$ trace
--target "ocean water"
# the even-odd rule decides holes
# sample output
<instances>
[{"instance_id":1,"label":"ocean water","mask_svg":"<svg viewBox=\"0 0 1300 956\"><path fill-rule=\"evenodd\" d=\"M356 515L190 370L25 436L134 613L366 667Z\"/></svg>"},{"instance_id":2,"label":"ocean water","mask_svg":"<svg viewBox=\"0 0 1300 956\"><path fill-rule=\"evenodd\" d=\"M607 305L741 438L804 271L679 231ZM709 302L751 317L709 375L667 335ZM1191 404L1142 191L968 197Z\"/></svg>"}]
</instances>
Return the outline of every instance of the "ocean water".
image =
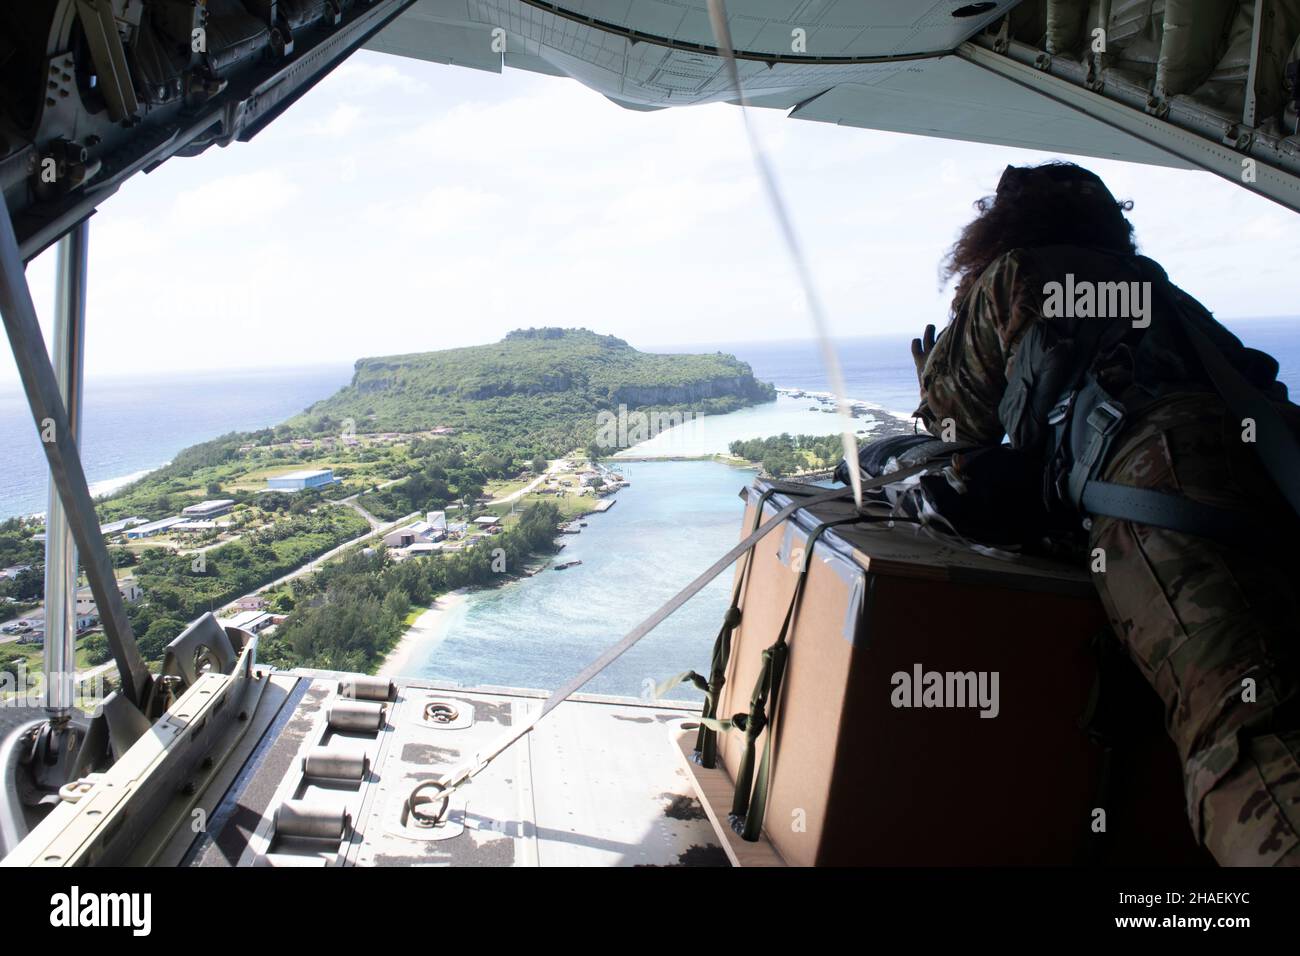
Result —
<instances>
[{"instance_id":1,"label":"ocean water","mask_svg":"<svg viewBox=\"0 0 1300 956\"><path fill-rule=\"evenodd\" d=\"M590 516L580 534L561 537L566 546L557 560L581 559L583 564L560 571L548 569L503 587L476 592L444 614L439 638L410 659L406 674L471 685L553 688L565 682L714 561L738 540L743 505L738 495L757 472L709 461L683 462L629 462L619 468L632 485L617 493L617 504L607 512ZM586 692L639 696L645 687L688 669L707 670L710 649L729 599L731 574L725 573L589 684ZM691 698L699 693L679 689L673 696Z\"/></svg>"},{"instance_id":2,"label":"ocean water","mask_svg":"<svg viewBox=\"0 0 1300 956\"><path fill-rule=\"evenodd\" d=\"M848 398L870 402L897 412L911 413L919 401L915 368L910 353L910 336L844 338L835 343ZM749 363L757 378L782 386L814 391L830 391L830 385L816 344L810 340L725 343L668 348L664 351L725 351ZM1300 317L1221 320L1246 345L1272 354L1280 364L1279 379L1288 385L1294 401L1300 393Z\"/></svg>"},{"instance_id":3,"label":"ocean water","mask_svg":"<svg viewBox=\"0 0 1300 956\"><path fill-rule=\"evenodd\" d=\"M729 453L729 443L738 439L766 437L783 433L821 436L841 433L843 420L810 397L794 398L780 393L774 402L749 407L724 415L702 415L665 429L648 439L616 453L613 457L629 459L652 457L694 457ZM863 440L869 440L871 431L878 425L876 414L853 419L854 432L867 432ZM879 411L879 418L891 417L891 412ZM634 423L628 426L631 435Z\"/></svg>"},{"instance_id":4,"label":"ocean water","mask_svg":"<svg viewBox=\"0 0 1300 956\"><path fill-rule=\"evenodd\" d=\"M93 494L102 494L168 462L180 450L229 432L256 429L280 423L351 381L351 365L265 371L170 375L132 379L123 378L89 379L85 386L81 447L83 465ZM47 465L26 400L17 383L0 388L0 447L5 449L4 481L0 483L0 521L13 516L44 512L47 506Z\"/></svg>"}]
</instances>

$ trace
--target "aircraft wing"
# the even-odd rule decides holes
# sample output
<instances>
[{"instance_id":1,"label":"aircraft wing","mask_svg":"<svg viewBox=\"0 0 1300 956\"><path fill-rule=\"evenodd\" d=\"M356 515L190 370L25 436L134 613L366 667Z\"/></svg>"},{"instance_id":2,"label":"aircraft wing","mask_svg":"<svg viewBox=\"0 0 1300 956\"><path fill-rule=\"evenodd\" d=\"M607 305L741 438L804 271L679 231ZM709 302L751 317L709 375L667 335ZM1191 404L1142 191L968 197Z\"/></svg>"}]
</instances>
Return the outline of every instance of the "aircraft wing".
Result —
<instances>
[{"instance_id":1,"label":"aircraft wing","mask_svg":"<svg viewBox=\"0 0 1300 956\"><path fill-rule=\"evenodd\" d=\"M1118 0L1101 5L1074 0L962 3L945 0L828 0L789 4L774 0L732 0L727 6L744 89L750 102L805 120L1176 167L1206 169L1300 210L1300 142L1296 133L1294 67L1300 27L1300 0L1268 0L1214 5L1170 2L1164 5ZM642 110L735 100L701 0L421 0L367 45L392 54L498 72L505 66L576 79L625 107Z\"/></svg>"}]
</instances>

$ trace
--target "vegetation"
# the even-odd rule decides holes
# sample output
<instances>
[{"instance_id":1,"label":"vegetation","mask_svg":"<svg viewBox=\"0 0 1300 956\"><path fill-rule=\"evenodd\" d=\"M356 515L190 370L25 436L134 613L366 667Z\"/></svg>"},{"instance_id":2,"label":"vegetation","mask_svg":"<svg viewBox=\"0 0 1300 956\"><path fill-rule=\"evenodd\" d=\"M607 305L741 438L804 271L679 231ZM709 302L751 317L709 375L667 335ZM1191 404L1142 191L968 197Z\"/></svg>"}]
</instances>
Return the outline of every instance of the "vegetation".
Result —
<instances>
[{"instance_id":1,"label":"vegetation","mask_svg":"<svg viewBox=\"0 0 1300 956\"><path fill-rule=\"evenodd\" d=\"M469 450L506 449L517 458L554 457L588 445L596 429L596 413L619 407L689 408L703 412L721 412L775 398L772 386L756 381L748 365L726 354L664 355L639 352L622 340L580 329L543 328L514 331L497 344L358 361L352 383L287 424L310 433L330 433L350 419L359 431L412 431L439 425L453 426L470 434Z\"/></svg>"},{"instance_id":2,"label":"vegetation","mask_svg":"<svg viewBox=\"0 0 1300 956\"><path fill-rule=\"evenodd\" d=\"M471 507L489 480L514 477L522 468L506 456L487 453L468 458L461 449L447 440L435 440L412 444L411 455L416 464L409 477L398 483L362 496L359 503L382 520L394 520L414 511L442 510L455 501Z\"/></svg>"},{"instance_id":3,"label":"vegetation","mask_svg":"<svg viewBox=\"0 0 1300 956\"><path fill-rule=\"evenodd\" d=\"M530 505L511 529L460 552L396 563L389 561L385 552L358 551L308 577L297 579L293 585L294 611L259 648L261 657L278 666L302 666L366 672L375 669L406 629L411 606L427 606L437 594L461 587L498 583L521 568L531 554L552 550L559 512L551 503Z\"/></svg>"},{"instance_id":4,"label":"vegetation","mask_svg":"<svg viewBox=\"0 0 1300 956\"><path fill-rule=\"evenodd\" d=\"M44 554L42 544L32 540L33 536L44 529L42 525L29 519L11 518L0 524L0 567L8 567L16 565L30 565L43 562Z\"/></svg>"},{"instance_id":5,"label":"vegetation","mask_svg":"<svg viewBox=\"0 0 1300 956\"><path fill-rule=\"evenodd\" d=\"M728 447L732 455L759 464L765 473L773 477L780 477L810 470L816 470L834 467L843 457L842 437L838 435L820 436L799 435L795 436L784 433L773 437L732 442Z\"/></svg>"},{"instance_id":6,"label":"vegetation","mask_svg":"<svg viewBox=\"0 0 1300 956\"><path fill-rule=\"evenodd\" d=\"M0 524L0 567L26 566L26 570L18 571L13 578L0 580L0 600L0 613L0 622L6 621L28 610L44 596L44 553L42 544L31 539L42 529L40 524L29 519L12 518Z\"/></svg>"},{"instance_id":7,"label":"vegetation","mask_svg":"<svg viewBox=\"0 0 1300 956\"><path fill-rule=\"evenodd\" d=\"M461 505L470 513L490 482L496 490L543 471L548 460L591 445L603 412L627 408L720 413L774 397L772 386L756 381L749 366L729 355L658 355L639 352L622 340L580 329L541 328L516 331L494 345L359 360L351 384L282 425L253 432L229 434L182 450L171 463L97 503L102 522L134 516L156 521L206 498L231 498L237 503L220 527L129 542L111 549L115 566L133 572L146 597L127 609L144 655L151 660L195 617L256 589L369 529L363 518L339 499L350 498L381 520ZM365 670L394 642L413 604L424 605L443 589L502 580L491 555L501 547L512 570L529 554L550 547L559 520L586 507L576 496L543 501L540 492L517 501L524 514L490 544L401 564L358 554L302 578L271 596L273 609L290 616L262 651L276 663ZM325 489L283 493L266 492L266 477L304 468L330 468L341 483ZM32 530L10 521L0 528L0 556L5 566L39 560L41 550L29 540ZM89 661L108 659L102 635L91 635L82 643ZM6 583L15 598L29 591L40 575L28 572L29 579Z\"/></svg>"},{"instance_id":8,"label":"vegetation","mask_svg":"<svg viewBox=\"0 0 1300 956\"><path fill-rule=\"evenodd\" d=\"M148 600L127 607L142 652L148 660L160 657L165 645L193 619L290 572L323 553L366 532L370 526L352 509L327 507L310 514L293 517L234 542L203 552L201 562L196 555L177 555L168 549L152 548L142 552L134 573Z\"/></svg>"}]
</instances>

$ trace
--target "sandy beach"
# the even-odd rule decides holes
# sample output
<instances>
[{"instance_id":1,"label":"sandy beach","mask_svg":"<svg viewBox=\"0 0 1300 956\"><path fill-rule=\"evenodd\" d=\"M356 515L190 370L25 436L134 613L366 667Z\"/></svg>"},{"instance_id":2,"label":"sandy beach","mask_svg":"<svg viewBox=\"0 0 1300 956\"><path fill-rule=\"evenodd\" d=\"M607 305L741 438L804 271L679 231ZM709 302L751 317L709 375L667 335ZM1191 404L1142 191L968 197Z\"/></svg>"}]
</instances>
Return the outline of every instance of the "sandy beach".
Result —
<instances>
[{"instance_id":1,"label":"sandy beach","mask_svg":"<svg viewBox=\"0 0 1300 956\"><path fill-rule=\"evenodd\" d=\"M378 669L377 676L389 677L400 676L411 676L407 670L414 662L422 657L421 651L431 643L442 636L449 612L464 603L470 593L468 589L458 589L438 597L432 606L423 612L408 629Z\"/></svg>"}]
</instances>

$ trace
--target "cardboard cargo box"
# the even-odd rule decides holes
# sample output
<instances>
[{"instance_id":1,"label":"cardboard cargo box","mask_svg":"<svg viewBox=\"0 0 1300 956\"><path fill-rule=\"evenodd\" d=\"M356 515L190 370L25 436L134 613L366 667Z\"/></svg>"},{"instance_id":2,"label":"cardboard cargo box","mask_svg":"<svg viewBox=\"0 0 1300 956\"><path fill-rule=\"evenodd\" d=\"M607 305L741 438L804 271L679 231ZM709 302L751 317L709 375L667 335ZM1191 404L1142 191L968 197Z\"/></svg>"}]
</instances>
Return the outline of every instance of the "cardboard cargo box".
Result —
<instances>
[{"instance_id":1,"label":"cardboard cargo box","mask_svg":"<svg viewBox=\"0 0 1300 956\"><path fill-rule=\"evenodd\" d=\"M1163 731L1159 700L1119 652L1098 681L1098 635L1106 622L1085 571L1036 558L987 556L959 543L937 539L912 525L853 524L827 530L814 547L803 596L789 636L789 658L773 724L774 760L763 834L788 864L944 864L1206 863L1191 839L1176 752ZM717 712L720 717L747 711L765 649L773 644L790 604L809 531L817 522L853 515L851 500L806 509L758 543L742 594L742 611ZM741 732L719 735L720 762L733 784L744 746ZM1108 749L1086 731L1090 702L1100 692L1092 727L1109 724L1114 746ZM745 530L753 527L755 500L771 483L760 481L747 491ZM767 516L792 499L779 492L764 505ZM712 816L725 821L728 807L711 806Z\"/></svg>"}]
</instances>

